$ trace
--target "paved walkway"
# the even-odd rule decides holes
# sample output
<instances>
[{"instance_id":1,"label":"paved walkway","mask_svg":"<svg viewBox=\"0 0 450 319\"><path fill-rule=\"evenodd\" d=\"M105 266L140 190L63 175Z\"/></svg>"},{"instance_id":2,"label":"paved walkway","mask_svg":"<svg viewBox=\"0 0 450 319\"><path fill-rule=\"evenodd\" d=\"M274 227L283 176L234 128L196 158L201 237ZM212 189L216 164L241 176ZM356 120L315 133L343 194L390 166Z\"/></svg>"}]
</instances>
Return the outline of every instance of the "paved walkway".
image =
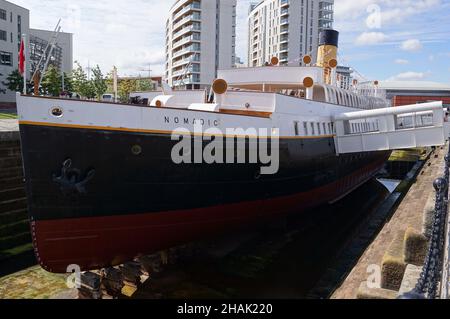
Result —
<instances>
[{"instance_id":1,"label":"paved walkway","mask_svg":"<svg viewBox=\"0 0 450 319\"><path fill-rule=\"evenodd\" d=\"M410 226L421 232L422 227L423 213L427 201L429 197L434 192L433 181L444 173L444 157L446 154L446 150L437 149L438 158L432 157L419 175L416 182L412 187L400 205L392 218L369 247L361 258L358 263L342 285L333 295L331 299L356 299L357 294L361 283L367 280L369 275L367 272L369 265L380 265L383 257L389 246L398 232L405 230Z\"/></svg>"},{"instance_id":2,"label":"paved walkway","mask_svg":"<svg viewBox=\"0 0 450 319\"><path fill-rule=\"evenodd\" d=\"M0 299L49 299L67 290L66 279L68 275L59 275L48 273L38 266L36 266L2 278L0 278Z\"/></svg>"},{"instance_id":3,"label":"paved walkway","mask_svg":"<svg viewBox=\"0 0 450 319\"><path fill-rule=\"evenodd\" d=\"M17 120L5 119L0 119L0 142L2 141L6 141L17 140L20 138L19 131L19 125Z\"/></svg>"},{"instance_id":4,"label":"paved walkway","mask_svg":"<svg viewBox=\"0 0 450 319\"><path fill-rule=\"evenodd\" d=\"M13 131L18 131L19 129L18 121L14 119L0 119L0 131L4 132Z\"/></svg>"}]
</instances>

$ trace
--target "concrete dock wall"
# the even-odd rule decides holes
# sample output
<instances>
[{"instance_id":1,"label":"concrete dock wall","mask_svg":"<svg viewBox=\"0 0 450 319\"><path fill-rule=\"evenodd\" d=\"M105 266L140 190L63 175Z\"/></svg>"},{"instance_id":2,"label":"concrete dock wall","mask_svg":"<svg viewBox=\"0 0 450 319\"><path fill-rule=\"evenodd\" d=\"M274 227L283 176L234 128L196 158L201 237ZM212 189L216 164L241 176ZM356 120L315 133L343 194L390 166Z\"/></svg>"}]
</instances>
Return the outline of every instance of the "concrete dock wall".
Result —
<instances>
[{"instance_id":1,"label":"concrete dock wall","mask_svg":"<svg viewBox=\"0 0 450 319\"><path fill-rule=\"evenodd\" d=\"M15 130L9 131L0 131L0 264L14 257L24 254L28 254L32 249L26 197L23 174L20 143L19 132ZM7 123L11 126L13 124Z\"/></svg>"}]
</instances>

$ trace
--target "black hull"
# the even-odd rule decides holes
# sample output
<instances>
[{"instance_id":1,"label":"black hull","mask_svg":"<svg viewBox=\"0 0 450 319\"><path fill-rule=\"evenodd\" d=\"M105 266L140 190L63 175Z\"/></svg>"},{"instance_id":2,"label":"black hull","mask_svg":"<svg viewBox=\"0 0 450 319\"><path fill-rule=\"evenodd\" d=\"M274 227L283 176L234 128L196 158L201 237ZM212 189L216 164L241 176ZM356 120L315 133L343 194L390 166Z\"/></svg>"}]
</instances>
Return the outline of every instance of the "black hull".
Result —
<instances>
[{"instance_id":1,"label":"black hull","mask_svg":"<svg viewBox=\"0 0 450 319\"><path fill-rule=\"evenodd\" d=\"M191 164L175 165L170 158L174 143L168 135L32 125L21 125L21 136L32 233L37 259L43 268L50 272L65 273L69 265L78 265L83 271L118 265L144 254L148 254L180 244L218 234L239 226L293 212L300 213L319 205L339 199L370 179L384 166L390 152L381 152L336 156L333 138L295 139L281 139L280 144L280 171L275 175L259 175L261 164Z\"/></svg>"},{"instance_id":2,"label":"black hull","mask_svg":"<svg viewBox=\"0 0 450 319\"><path fill-rule=\"evenodd\" d=\"M192 209L286 196L308 192L336 182L373 163L387 160L390 152L377 152L336 156L333 138L301 139L285 139L280 141L280 171L275 175L259 175L261 165L255 164L174 164L171 159L171 151L176 142L172 141L168 135L146 134L73 128L21 125L21 133L30 212L33 220L46 220L124 215ZM61 174L62 163L71 158L72 169L76 169L79 181L87 180L81 192L57 181ZM138 144L142 150L139 155L134 155L131 148ZM358 185L346 185L341 195ZM323 202L335 200L324 196Z\"/></svg>"}]
</instances>

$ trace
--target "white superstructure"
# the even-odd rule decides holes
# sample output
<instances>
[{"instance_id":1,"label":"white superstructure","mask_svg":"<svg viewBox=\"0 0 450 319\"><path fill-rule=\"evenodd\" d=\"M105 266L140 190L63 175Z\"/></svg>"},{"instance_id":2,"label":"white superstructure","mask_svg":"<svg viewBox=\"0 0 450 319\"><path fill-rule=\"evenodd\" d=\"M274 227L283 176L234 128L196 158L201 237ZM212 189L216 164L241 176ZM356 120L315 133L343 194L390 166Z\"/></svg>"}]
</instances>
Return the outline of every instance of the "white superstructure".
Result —
<instances>
[{"instance_id":1,"label":"white superstructure","mask_svg":"<svg viewBox=\"0 0 450 319\"><path fill-rule=\"evenodd\" d=\"M165 78L170 86L178 88L199 89L209 86L214 79L218 69L226 69L231 68L235 65L236 25L236 0L177 0L170 11L166 26L166 71Z\"/></svg>"},{"instance_id":2,"label":"white superstructure","mask_svg":"<svg viewBox=\"0 0 450 319\"><path fill-rule=\"evenodd\" d=\"M265 0L257 4L251 4L248 20L249 35L248 44L248 63L249 67L263 66L266 62L270 62L271 58L275 56L279 58L281 64L300 65L303 56L308 55L312 56L314 62L316 60L319 34L323 29L331 29L333 25L334 0Z\"/></svg>"}]
</instances>

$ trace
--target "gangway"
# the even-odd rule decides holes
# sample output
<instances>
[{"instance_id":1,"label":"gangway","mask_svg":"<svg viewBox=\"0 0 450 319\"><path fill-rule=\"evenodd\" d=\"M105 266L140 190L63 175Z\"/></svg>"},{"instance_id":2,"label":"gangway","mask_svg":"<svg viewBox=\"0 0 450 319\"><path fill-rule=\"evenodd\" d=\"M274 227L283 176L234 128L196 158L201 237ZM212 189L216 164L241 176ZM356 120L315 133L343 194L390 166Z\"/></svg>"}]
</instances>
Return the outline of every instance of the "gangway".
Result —
<instances>
[{"instance_id":1,"label":"gangway","mask_svg":"<svg viewBox=\"0 0 450 319\"><path fill-rule=\"evenodd\" d=\"M379 109L338 114L334 118L336 133L335 140L336 150L337 154L395 150L421 147L440 146L444 145L450 131L450 124L446 121L442 102L433 102L429 103Z\"/></svg>"}]
</instances>

